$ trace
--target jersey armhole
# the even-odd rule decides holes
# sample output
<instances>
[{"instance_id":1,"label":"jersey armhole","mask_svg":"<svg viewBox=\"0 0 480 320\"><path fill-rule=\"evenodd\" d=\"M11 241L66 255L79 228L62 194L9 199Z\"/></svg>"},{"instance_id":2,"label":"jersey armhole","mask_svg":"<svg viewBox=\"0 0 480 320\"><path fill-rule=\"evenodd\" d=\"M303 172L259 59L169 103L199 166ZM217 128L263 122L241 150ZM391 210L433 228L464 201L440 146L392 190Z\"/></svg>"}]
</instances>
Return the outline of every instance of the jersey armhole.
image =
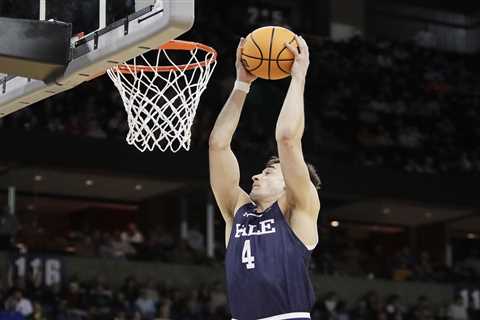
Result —
<instances>
[{"instance_id":1,"label":"jersey armhole","mask_svg":"<svg viewBox=\"0 0 480 320\"><path fill-rule=\"evenodd\" d=\"M292 228L288 222L287 219L283 213L282 209L279 202L277 200L277 205L281 216L283 221L286 225L290 233L296 240L299 245L305 250L311 253L315 249L318 244L318 238L317 241L314 245L307 245L297 236Z\"/></svg>"},{"instance_id":2,"label":"jersey armhole","mask_svg":"<svg viewBox=\"0 0 480 320\"><path fill-rule=\"evenodd\" d=\"M233 218L231 224L231 228L228 240L228 243L226 247L225 248L226 252L229 249L232 238L233 231L234 233L235 231L235 217L237 213L238 212L243 208L248 205L251 204L251 201L250 201L243 203L242 204L239 200L239 204L237 206L238 208L234 211ZM249 197L248 199L250 200Z\"/></svg>"}]
</instances>

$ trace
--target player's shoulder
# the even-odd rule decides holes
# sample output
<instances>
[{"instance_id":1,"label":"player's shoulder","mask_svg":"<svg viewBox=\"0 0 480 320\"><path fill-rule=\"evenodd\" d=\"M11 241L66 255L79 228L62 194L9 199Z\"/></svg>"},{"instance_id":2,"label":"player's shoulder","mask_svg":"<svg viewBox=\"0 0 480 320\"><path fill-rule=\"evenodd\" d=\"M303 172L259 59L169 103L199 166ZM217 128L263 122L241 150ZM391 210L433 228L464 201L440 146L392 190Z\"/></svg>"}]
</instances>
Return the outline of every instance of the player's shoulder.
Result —
<instances>
[{"instance_id":1,"label":"player's shoulder","mask_svg":"<svg viewBox=\"0 0 480 320\"><path fill-rule=\"evenodd\" d=\"M302 212L314 217L318 216L321 206L320 200L319 196L318 191L312 183L310 183L310 188L308 189L307 202L300 204L301 203L296 203L294 198L288 196L288 192L278 200L278 204L284 215L289 216L294 212Z\"/></svg>"},{"instance_id":2,"label":"player's shoulder","mask_svg":"<svg viewBox=\"0 0 480 320\"><path fill-rule=\"evenodd\" d=\"M233 213L233 218L239 210L248 205L252 205L253 203L250 197L246 192L242 190L239 195Z\"/></svg>"}]
</instances>

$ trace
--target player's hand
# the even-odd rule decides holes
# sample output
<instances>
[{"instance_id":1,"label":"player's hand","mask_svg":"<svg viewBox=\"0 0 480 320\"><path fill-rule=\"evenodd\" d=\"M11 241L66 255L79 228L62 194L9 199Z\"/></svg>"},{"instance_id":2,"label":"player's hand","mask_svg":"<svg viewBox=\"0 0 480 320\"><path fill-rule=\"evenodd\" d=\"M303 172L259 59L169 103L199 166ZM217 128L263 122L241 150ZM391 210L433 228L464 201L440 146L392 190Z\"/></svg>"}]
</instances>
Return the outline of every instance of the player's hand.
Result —
<instances>
[{"instance_id":1,"label":"player's hand","mask_svg":"<svg viewBox=\"0 0 480 320\"><path fill-rule=\"evenodd\" d=\"M236 57L236 63L235 63L237 74L237 80L240 81L250 83L257 79L257 77L247 71L243 65L241 55L245 41L246 40L242 37L237 48Z\"/></svg>"},{"instance_id":2,"label":"player's hand","mask_svg":"<svg viewBox=\"0 0 480 320\"><path fill-rule=\"evenodd\" d=\"M304 81L306 76L310 61L309 58L309 49L307 44L305 40L300 36L295 35L295 38L298 45L298 49L290 44L285 42L286 47L295 55L295 60L292 67L291 72L292 79L296 79Z\"/></svg>"}]
</instances>

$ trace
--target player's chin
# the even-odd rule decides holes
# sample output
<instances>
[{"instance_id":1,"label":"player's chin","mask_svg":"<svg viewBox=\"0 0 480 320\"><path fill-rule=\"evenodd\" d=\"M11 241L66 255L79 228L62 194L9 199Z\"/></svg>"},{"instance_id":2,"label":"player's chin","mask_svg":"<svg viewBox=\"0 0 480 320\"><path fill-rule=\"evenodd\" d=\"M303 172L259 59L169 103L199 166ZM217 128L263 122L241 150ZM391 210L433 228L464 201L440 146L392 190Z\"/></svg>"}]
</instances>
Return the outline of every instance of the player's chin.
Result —
<instances>
[{"instance_id":1,"label":"player's chin","mask_svg":"<svg viewBox=\"0 0 480 320\"><path fill-rule=\"evenodd\" d=\"M254 201L258 200L259 196L258 192L257 192L252 189L249 195L250 199Z\"/></svg>"}]
</instances>

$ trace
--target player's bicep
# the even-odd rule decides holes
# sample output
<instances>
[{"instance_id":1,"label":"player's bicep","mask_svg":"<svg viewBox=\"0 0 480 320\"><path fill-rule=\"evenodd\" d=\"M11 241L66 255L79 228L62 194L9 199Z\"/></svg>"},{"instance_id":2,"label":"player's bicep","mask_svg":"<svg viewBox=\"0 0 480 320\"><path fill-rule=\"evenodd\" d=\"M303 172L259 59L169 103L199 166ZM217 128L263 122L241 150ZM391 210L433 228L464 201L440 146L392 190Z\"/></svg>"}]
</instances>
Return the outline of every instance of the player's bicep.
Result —
<instances>
[{"instance_id":1,"label":"player's bicep","mask_svg":"<svg viewBox=\"0 0 480 320\"><path fill-rule=\"evenodd\" d=\"M240 178L240 171L237 159L230 148L212 149L209 150L209 160L210 184L217 203L223 215L226 220L233 218L235 207L236 207L240 197L243 197L245 193L239 186Z\"/></svg>"},{"instance_id":2,"label":"player's bicep","mask_svg":"<svg viewBox=\"0 0 480 320\"><path fill-rule=\"evenodd\" d=\"M316 202L318 202L318 195L310 179L308 168L305 162L300 141L294 139L279 141L277 144L281 167L286 186L287 199L293 206L304 209L308 209L316 206Z\"/></svg>"}]
</instances>

